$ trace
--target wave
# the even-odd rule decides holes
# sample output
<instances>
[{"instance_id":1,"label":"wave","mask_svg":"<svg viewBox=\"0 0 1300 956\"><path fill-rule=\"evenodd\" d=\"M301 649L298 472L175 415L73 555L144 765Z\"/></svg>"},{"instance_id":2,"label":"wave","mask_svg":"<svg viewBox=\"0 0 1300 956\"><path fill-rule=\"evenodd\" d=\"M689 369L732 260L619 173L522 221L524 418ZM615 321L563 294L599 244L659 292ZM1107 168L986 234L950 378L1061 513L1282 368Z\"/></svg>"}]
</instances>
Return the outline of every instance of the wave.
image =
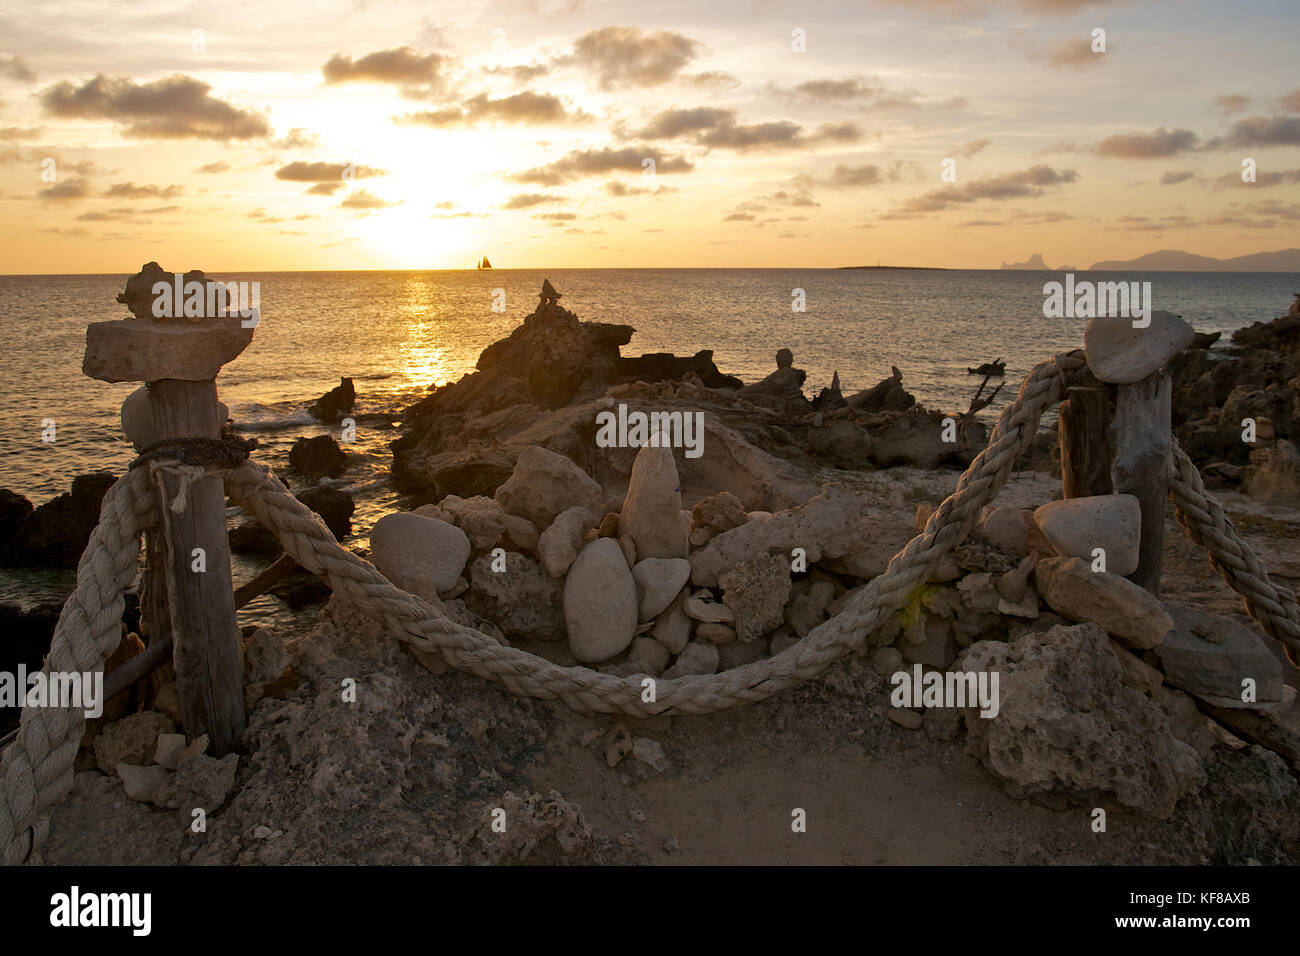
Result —
<instances>
[{"instance_id":1,"label":"wave","mask_svg":"<svg viewBox=\"0 0 1300 956\"><path fill-rule=\"evenodd\" d=\"M254 403L244 409L232 410L231 415L237 429L244 431L270 431L293 427L320 424L310 413L306 406L296 405L286 409L282 406Z\"/></svg>"}]
</instances>

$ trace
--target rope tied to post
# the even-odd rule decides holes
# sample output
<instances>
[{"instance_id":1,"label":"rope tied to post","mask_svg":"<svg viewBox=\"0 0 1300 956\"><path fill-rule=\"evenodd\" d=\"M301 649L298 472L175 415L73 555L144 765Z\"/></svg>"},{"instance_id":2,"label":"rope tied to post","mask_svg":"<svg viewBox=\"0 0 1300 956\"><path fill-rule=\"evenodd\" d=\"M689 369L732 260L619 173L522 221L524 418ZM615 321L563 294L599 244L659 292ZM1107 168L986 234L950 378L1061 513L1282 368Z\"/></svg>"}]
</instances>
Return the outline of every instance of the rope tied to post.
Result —
<instances>
[{"instance_id":1,"label":"rope tied to post","mask_svg":"<svg viewBox=\"0 0 1300 956\"><path fill-rule=\"evenodd\" d=\"M188 505L189 490L192 484L206 476L220 477L243 464L258 446L257 439L243 439L228 429L223 429L222 438L185 437L164 439L145 446L128 468L133 469L148 463L152 480L156 483L165 500L164 472L179 477L178 493L169 506L170 512L178 514L183 513Z\"/></svg>"}]
</instances>

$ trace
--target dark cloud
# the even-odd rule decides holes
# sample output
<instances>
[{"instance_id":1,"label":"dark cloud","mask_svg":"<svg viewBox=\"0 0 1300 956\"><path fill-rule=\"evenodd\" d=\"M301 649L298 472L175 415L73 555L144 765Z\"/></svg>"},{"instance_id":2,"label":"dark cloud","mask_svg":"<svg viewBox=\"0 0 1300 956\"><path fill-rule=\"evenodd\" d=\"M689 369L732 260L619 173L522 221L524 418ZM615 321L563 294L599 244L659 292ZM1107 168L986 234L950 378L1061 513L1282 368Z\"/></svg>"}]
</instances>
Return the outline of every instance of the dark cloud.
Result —
<instances>
[{"instance_id":1,"label":"dark cloud","mask_svg":"<svg viewBox=\"0 0 1300 956\"><path fill-rule=\"evenodd\" d=\"M312 195L331 196L336 192L343 187L344 183L340 180L334 181L320 182L315 184L306 191L306 195Z\"/></svg>"},{"instance_id":2,"label":"dark cloud","mask_svg":"<svg viewBox=\"0 0 1300 956\"><path fill-rule=\"evenodd\" d=\"M1174 171L1170 170L1163 173L1160 179L1160 183L1164 185L1175 185L1196 178L1196 173L1190 170Z\"/></svg>"},{"instance_id":3,"label":"dark cloud","mask_svg":"<svg viewBox=\"0 0 1300 956\"><path fill-rule=\"evenodd\" d=\"M638 135L647 138L676 138L729 125L734 126L736 122L736 111L732 110L708 107L666 109L654 116L649 123Z\"/></svg>"},{"instance_id":4,"label":"dark cloud","mask_svg":"<svg viewBox=\"0 0 1300 956\"><path fill-rule=\"evenodd\" d=\"M1297 89L1278 98L1277 103L1278 109L1284 112L1295 113L1300 113L1300 89Z\"/></svg>"},{"instance_id":5,"label":"dark cloud","mask_svg":"<svg viewBox=\"0 0 1300 956\"><path fill-rule=\"evenodd\" d=\"M583 35L575 42L573 54L560 58L560 62L575 64L594 74L601 89L638 88L654 87L675 79L689 63L703 53L703 45L678 33L668 31L646 32L634 27L604 27Z\"/></svg>"},{"instance_id":6,"label":"dark cloud","mask_svg":"<svg viewBox=\"0 0 1300 956\"><path fill-rule=\"evenodd\" d=\"M864 109L918 108L925 104L919 91L891 89L881 84L877 79L856 76L840 79L817 79L805 81L788 90L771 83L768 88L773 95L808 102L832 102L845 105L852 104Z\"/></svg>"},{"instance_id":7,"label":"dark cloud","mask_svg":"<svg viewBox=\"0 0 1300 956\"><path fill-rule=\"evenodd\" d=\"M550 73L550 67L544 64L536 63L531 63L523 65L503 66L495 66L484 68L484 74L492 76L504 76L518 83L528 83Z\"/></svg>"},{"instance_id":8,"label":"dark cloud","mask_svg":"<svg viewBox=\"0 0 1300 956\"><path fill-rule=\"evenodd\" d=\"M275 178L288 181L320 183L333 182L342 183L345 179L345 171L351 170L351 178L365 178L386 175L386 170L344 163L313 162L295 161L275 171Z\"/></svg>"},{"instance_id":9,"label":"dark cloud","mask_svg":"<svg viewBox=\"0 0 1300 956\"><path fill-rule=\"evenodd\" d=\"M896 209L880 217L884 219L913 218L925 213L936 212L982 200L1000 200L1040 196L1050 187L1075 182L1079 176L1074 169L1057 170L1044 164L1022 170L943 187L909 199Z\"/></svg>"},{"instance_id":10,"label":"dark cloud","mask_svg":"<svg viewBox=\"0 0 1300 956\"><path fill-rule=\"evenodd\" d=\"M590 121L593 117L577 109L570 109L562 99L551 94L527 91L496 99L489 98L487 94L481 94L465 101L462 106L409 114L399 119L400 122L438 127L473 124L486 121L514 124L549 125L563 125Z\"/></svg>"},{"instance_id":11,"label":"dark cloud","mask_svg":"<svg viewBox=\"0 0 1300 956\"><path fill-rule=\"evenodd\" d=\"M153 198L171 198L180 194L182 190L178 184L165 187L153 185L138 186L133 182L113 184L100 195L109 198L130 199Z\"/></svg>"},{"instance_id":12,"label":"dark cloud","mask_svg":"<svg viewBox=\"0 0 1300 956\"><path fill-rule=\"evenodd\" d=\"M514 195L501 208L511 210L528 208L539 205L561 203L567 202L565 197L534 193L527 193Z\"/></svg>"},{"instance_id":13,"label":"dark cloud","mask_svg":"<svg viewBox=\"0 0 1300 956\"><path fill-rule=\"evenodd\" d=\"M38 197L45 200L58 201L76 200L86 198L90 192L89 183L83 179L72 179L56 183L50 187L37 192Z\"/></svg>"},{"instance_id":14,"label":"dark cloud","mask_svg":"<svg viewBox=\"0 0 1300 956\"><path fill-rule=\"evenodd\" d=\"M43 133L43 127L36 127L28 128L11 126L9 127L0 128L0 141L14 141L37 138Z\"/></svg>"},{"instance_id":15,"label":"dark cloud","mask_svg":"<svg viewBox=\"0 0 1300 956\"><path fill-rule=\"evenodd\" d=\"M209 94L210 86L193 78L178 74L151 83L139 84L126 77L110 77L100 74L80 86L65 81L42 91L39 95L46 114L63 118L107 119L122 126L122 134L128 138L242 140L266 137L271 132L266 118L258 113L239 109Z\"/></svg>"},{"instance_id":16,"label":"dark cloud","mask_svg":"<svg viewBox=\"0 0 1300 956\"><path fill-rule=\"evenodd\" d=\"M741 151L806 148L828 142L854 142L861 138L862 131L856 124L845 122L824 124L810 135L797 123L787 120L748 124L739 123L735 110L706 107L666 109L652 117L648 125L635 135L647 138L691 138L697 145L708 148L721 148Z\"/></svg>"},{"instance_id":17,"label":"dark cloud","mask_svg":"<svg viewBox=\"0 0 1300 956\"><path fill-rule=\"evenodd\" d=\"M668 156L659 150L644 146L617 148L607 147L573 151L553 163L525 171L511 177L515 182L543 185L555 185L586 177L603 175L614 172L642 172L644 159L654 159L657 174L680 173L692 171L695 166L685 158Z\"/></svg>"},{"instance_id":18,"label":"dark cloud","mask_svg":"<svg viewBox=\"0 0 1300 956\"><path fill-rule=\"evenodd\" d=\"M1223 145L1234 147L1261 147L1285 145L1289 146L1300 145L1300 115L1294 116L1250 117L1237 121L1233 126Z\"/></svg>"},{"instance_id":19,"label":"dark cloud","mask_svg":"<svg viewBox=\"0 0 1300 956\"><path fill-rule=\"evenodd\" d=\"M1252 183L1243 183L1239 171L1226 173L1216 179L1213 186L1216 190L1228 188L1244 187L1254 189L1265 188L1278 185L1289 184L1300 184L1300 168L1286 170L1270 171L1256 171L1256 181Z\"/></svg>"},{"instance_id":20,"label":"dark cloud","mask_svg":"<svg viewBox=\"0 0 1300 956\"><path fill-rule=\"evenodd\" d=\"M992 144L992 140L988 139L979 139L966 142L960 154L966 158L971 158Z\"/></svg>"},{"instance_id":21,"label":"dark cloud","mask_svg":"<svg viewBox=\"0 0 1300 956\"><path fill-rule=\"evenodd\" d=\"M878 184L882 182L884 177L879 166L872 164L865 164L855 166L840 164L835 167L829 178L828 185L840 188L847 188Z\"/></svg>"},{"instance_id":22,"label":"dark cloud","mask_svg":"<svg viewBox=\"0 0 1300 956\"><path fill-rule=\"evenodd\" d=\"M26 58L20 55L13 55L7 58L0 57L0 74L24 83L35 83L38 77L31 69Z\"/></svg>"},{"instance_id":23,"label":"dark cloud","mask_svg":"<svg viewBox=\"0 0 1300 956\"><path fill-rule=\"evenodd\" d=\"M1251 97L1240 94L1222 94L1215 97L1215 104L1217 109L1226 114L1237 112L1248 106L1251 101Z\"/></svg>"},{"instance_id":24,"label":"dark cloud","mask_svg":"<svg viewBox=\"0 0 1300 956\"><path fill-rule=\"evenodd\" d=\"M713 70L690 75L684 77L685 82L694 87L712 91L724 91L733 89L740 86L740 80L733 75L724 71Z\"/></svg>"},{"instance_id":25,"label":"dark cloud","mask_svg":"<svg viewBox=\"0 0 1300 956\"><path fill-rule=\"evenodd\" d=\"M1102 140L1095 148L1098 156L1117 158L1144 159L1166 158L1196 149L1200 139L1194 132L1184 129L1171 130L1161 127L1151 133L1125 134L1116 134Z\"/></svg>"},{"instance_id":26,"label":"dark cloud","mask_svg":"<svg viewBox=\"0 0 1300 956\"><path fill-rule=\"evenodd\" d=\"M215 162L206 164L198 168L195 172L203 174L216 174L228 171L231 167L229 163L222 161Z\"/></svg>"},{"instance_id":27,"label":"dark cloud","mask_svg":"<svg viewBox=\"0 0 1300 956\"><path fill-rule=\"evenodd\" d=\"M388 83L398 86L406 96L423 97L446 87L446 73L452 61L440 53L421 54L408 46L371 53L353 61L351 56L336 54L323 66L322 73L326 84L357 82Z\"/></svg>"},{"instance_id":28,"label":"dark cloud","mask_svg":"<svg viewBox=\"0 0 1300 956\"><path fill-rule=\"evenodd\" d=\"M1046 57L1047 64L1053 68L1081 69L1101 65L1109 53L1093 51L1091 37L1076 37L1062 41L1054 47Z\"/></svg>"},{"instance_id":29,"label":"dark cloud","mask_svg":"<svg viewBox=\"0 0 1300 956\"><path fill-rule=\"evenodd\" d=\"M341 208L349 209L364 210L387 208L400 205L402 201L394 202L389 202L363 189L357 189L341 202Z\"/></svg>"},{"instance_id":30,"label":"dark cloud","mask_svg":"<svg viewBox=\"0 0 1300 956\"><path fill-rule=\"evenodd\" d=\"M986 0L883 0L886 2L921 10L955 16L964 19L984 16L1001 8L1007 4ZM1109 5L1127 4L1130 0L1013 0L1013 5L1027 11L1062 16L1072 14L1093 6L1101 7Z\"/></svg>"}]
</instances>

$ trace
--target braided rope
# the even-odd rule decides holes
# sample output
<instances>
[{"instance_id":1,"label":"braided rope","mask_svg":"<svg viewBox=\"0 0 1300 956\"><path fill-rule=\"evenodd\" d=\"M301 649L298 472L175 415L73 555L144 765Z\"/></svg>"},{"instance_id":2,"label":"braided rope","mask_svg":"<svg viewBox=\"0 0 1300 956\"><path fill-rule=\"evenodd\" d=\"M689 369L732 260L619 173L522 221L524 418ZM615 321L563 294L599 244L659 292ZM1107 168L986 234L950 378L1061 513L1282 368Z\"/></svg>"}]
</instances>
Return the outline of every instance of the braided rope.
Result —
<instances>
[{"instance_id":1,"label":"braided rope","mask_svg":"<svg viewBox=\"0 0 1300 956\"><path fill-rule=\"evenodd\" d=\"M441 607L395 587L370 564L339 545L318 515L296 500L266 466L248 460L226 473L227 490L278 536L287 553L308 570L324 577L342 601L378 615L398 638L418 649L441 652L454 666L501 683L515 694L562 701L576 711L636 715L700 714L765 699L817 674L858 647L932 575L936 564L971 532L983 507L1002 490L1020 454L1032 443L1043 411L1060 400L1086 363L1077 349L1040 363L1027 376L1015 401L1003 411L987 444L920 532L838 613L781 654L717 674L655 681L655 702L642 702L644 676L618 678L583 667L567 668L498 643L486 634L452 621ZM97 671L120 641L121 594L135 576L141 532L157 520L147 469L134 469L116 483L105 496L99 520L79 564L76 590L62 609L45 669ZM74 759L84 732L84 714L74 709L24 708L17 740L0 756L0 845L5 863L39 862L39 844L48 831L49 811L70 789ZM1293 649L1300 648L1300 614L1292 592L1273 585L1255 554L1237 535L1184 452L1175 444L1171 493L1181 525L1209 552L1211 562L1267 632Z\"/></svg>"}]
</instances>

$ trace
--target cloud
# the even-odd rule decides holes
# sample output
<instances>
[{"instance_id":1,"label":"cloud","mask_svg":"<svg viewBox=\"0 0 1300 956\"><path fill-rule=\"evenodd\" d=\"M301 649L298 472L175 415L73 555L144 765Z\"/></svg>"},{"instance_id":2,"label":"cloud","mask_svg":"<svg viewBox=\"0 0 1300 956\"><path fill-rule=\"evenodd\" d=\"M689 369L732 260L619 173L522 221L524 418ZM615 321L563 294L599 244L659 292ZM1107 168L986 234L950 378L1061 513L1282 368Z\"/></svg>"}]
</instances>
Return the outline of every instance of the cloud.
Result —
<instances>
[{"instance_id":1,"label":"cloud","mask_svg":"<svg viewBox=\"0 0 1300 956\"><path fill-rule=\"evenodd\" d=\"M883 0L891 3L934 13L969 18L984 16L1006 5L985 0L981 2L970 0ZM1102 6L1126 3L1130 0L1014 0L1014 4L1027 11L1060 16L1072 14L1092 6Z\"/></svg>"},{"instance_id":2,"label":"cloud","mask_svg":"<svg viewBox=\"0 0 1300 956\"><path fill-rule=\"evenodd\" d=\"M1284 112L1295 113L1300 113L1300 88L1282 96L1277 99L1277 105L1278 109Z\"/></svg>"},{"instance_id":3,"label":"cloud","mask_svg":"<svg viewBox=\"0 0 1300 956\"><path fill-rule=\"evenodd\" d=\"M1227 188L1246 187L1252 189L1265 188L1283 184L1300 183L1300 168L1286 170L1270 171L1257 171L1255 183L1244 183L1241 178L1240 172L1232 172L1226 173L1216 179L1214 183L1214 189L1219 190Z\"/></svg>"},{"instance_id":4,"label":"cloud","mask_svg":"<svg viewBox=\"0 0 1300 956\"><path fill-rule=\"evenodd\" d=\"M1215 104L1217 109L1226 114L1237 112L1248 106L1251 101L1251 97L1240 94L1221 94L1215 97Z\"/></svg>"},{"instance_id":5,"label":"cloud","mask_svg":"<svg viewBox=\"0 0 1300 956\"><path fill-rule=\"evenodd\" d=\"M28 128L11 126L0 128L0 141L14 141L39 138L43 131L43 127L32 127Z\"/></svg>"},{"instance_id":6,"label":"cloud","mask_svg":"<svg viewBox=\"0 0 1300 956\"><path fill-rule=\"evenodd\" d=\"M646 88L662 85L676 78L689 63L704 52L703 45L678 33L668 31L646 32L634 27L606 27L586 33L576 41L572 55L560 58L558 62L572 63L595 75L601 89Z\"/></svg>"},{"instance_id":7,"label":"cloud","mask_svg":"<svg viewBox=\"0 0 1300 956\"><path fill-rule=\"evenodd\" d=\"M117 198L130 199L153 198L169 199L182 193L182 188L178 185L163 187L152 185L139 186L132 182L113 184L100 195L109 198Z\"/></svg>"},{"instance_id":8,"label":"cloud","mask_svg":"<svg viewBox=\"0 0 1300 956\"><path fill-rule=\"evenodd\" d=\"M274 149L281 150L308 149L314 147L319 141L319 137L303 128L297 127L292 129L284 136L268 144Z\"/></svg>"},{"instance_id":9,"label":"cloud","mask_svg":"<svg viewBox=\"0 0 1300 956\"><path fill-rule=\"evenodd\" d=\"M1092 50L1092 41L1090 37L1076 37L1062 41L1053 48L1046 58L1047 64L1056 69L1081 69L1100 65L1106 59L1107 53Z\"/></svg>"},{"instance_id":10,"label":"cloud","mask_svg":"<svg viewBox=\"0 0 1300 956\"><path fill-rule=\"evenodd\" d=\"M1175 185L1196 178L1196 173L1190 170L1176 171L1171 171L1164 172L1160 179L1160 183L1164 185Z\"/></svg>"},{"instance_id":11,"label":"cloud","mask_svg":"<svg viewBox=\"0 0 1300 956\"><path fill-rule=\"evenodd\" d=\"M195 172L203 174L216 174L228 171L231 167L229 163L222 161L216 161L199 167Z\"/></svg>"},{"instance_id":12,"label":"cloud","mask_svg":"<svg viewBox=\"0 0 1300 956\"><path fill-rule=\"evenodd\" d=\"M539 205L568 202L564 197L535 193L517 194L511 198L500 208L511 210L528 208Z\"/></svg>"},{"instance_id":13,"label":"cloud","mask_svg":"<svg viewBox=\"0 0 1300 956\"><path fill-rule=\"evenodd\" d=\"M52 186L39 192L38 197L45 200L60 201L74 200L86 198L90 193L88 181L81 179L72 179L59 182Z\"/></svg>"},{"instance_id":14,"label":"cloud","mask_svg":"<svg viewBox=\"0 0 1300 956\"><path fill-rule=\"evenodd\" d=\"M507 66L495 66L483 68L483 74L492 76L505 76L517 83L528 83L550 73L550 66L535 62L530 64Z\"/></svg>"},{"instance_id":15,"label":"cloud","mask_svg":"<svg viewBox=\"0 0 1300 956\"><path fill-rule=\"evenodd\" d=\"M740 86L740 80L733 75L725 71L713 70L685 76L684 80L690 85L698 88L717 92L730 90Z\"/></svg>"},{"instance_id":16,"label":"cloud","mask_svg":"<svg viewBox=\"0 0 1300 956\"><path fill-rule=\"evenodd\" d=\"M1295 116L1250 117L1237 121L1233 126L1226 140L1226 145L1234 147L1260 147L1284 145L1300 145L1300 115Z\"/></svg>"},{"instance_id":17,"label":"cloud","mask_svg":"<svg viewBox=\"0 0 1300 956\"><path fill-rule=\"evenodd\" d=\"M847 188L879 184L885 179L879 166L872 164L859 165L855 166L840 164L834 168L827 184L839 188Z\"/></svg>"},{"instance_id":18,"label":"cloud","mask_svg":"<svg viewBox=\"0 0 1300 956\"><path fill-rule=\"evenodd\" d=\"M557 222L573 221L578 218L576 214L564 212L556 212L554 213L544 213L534 214L532 218L539 220L543 220Z\"/></svg>"},{"instance_id":19,"label":"cloud","mask_svg":"<svg viewBox=\"0 0 1300 956\"><path fill-rule=\"evenodd\" d=\"M20 55L13 55L8 58L0 58L0 74L24 83L35 83L38 76L31 70L26 58Z\"/></svg>"},{"instance_id":20,"label":"cloud","mask_svg":"<svg viewBox=\"0 0 1300 956\"><path fill-rule=\"evenodd\" d=\"M422 55L409 46L370 53L354 61L350 55L334 54L322 69L325 84L336 84L358 82L383 83L397 85L405 95L413 97L426 96L447 86L445 72L452 65L449 58L436 52Z\"/></svg>"},{"instance_id":21,"label":"cloud","mask_svg":"<svg viewBox=\"0 0 1300 956\"><path fill-rule=\"evenodd\" d=\"M695 166L684 158L665 155L659 150L644 146L618 148L605 147L573 151L553 163L525 171L510 177L516 182L550 186L586 177L603 175L614 172L642 172L644 159L654 159L656 173L661 174L690 172Z\"/></svg>"},{"instance_id":22,"label":"cloud","mask_svg":"<svg viewBox=\"0 0 1300 956\"><path fill-rule=\"evenodd\" d=\"M316 195L331 196L337 191L343 187L343 182L341 181L323 182L315 184L306 191L305 195Z\"/></svg>"},{"instance_id":23,"label":"cloud","mask_svg":"<svg viewBox=\"0 0 1300 956\"><path fill-rule=\"evenodd\" d=\"M882 216L881 219L895 219L914 218L925 213L936 212L982 200L998 200L1040 196L1050 187L1076 182L1078 175L1074 169L1058 170L1045 165L1037 165L1018 171L974 180L929 191L906 201L896 209Z\"/></svg>"},{"instance_id":24,"label":"cloud","mask_svg":"<svg viewBox=\"0 0 1300 956\"><path fill-rule=\"evenodd\" d=\"M130 138L176 139L245 140L269 136L270 128L265 115L240 109L209 95L210 85L179 73L151 83L138 84L126 77L112 77L100 74L78 87L67 80L44 90L38 95L46 114L63 118L106 119L122 126L122 135Z\"/></svg>"},{"instance_id":25,"label":"cloud","mask_svg":"<svg viewBox=\"0 0 1300 956\"><path fill-rule=\"evenodd\" d=\"M887 88L874 77L868 78L856 76L840 79L817 79L805 81L792 88L784 88L769 83L769 93L789 99L811 102L846 104L856 103L861 108L874 110L898 108L918 108L925 104L919 91Z\"/></svg>"},{"instance_id":26,"label":"cloud","mask_svg":"<svg viewBox=\"0 0 1300 956\"><path fill-rule=\"evenodd\" d=\"M1184 129L1169 130L1161 127L1151 133L1125 134L1116 134L1102 140L1096 147L1097 155L1105 157L1139 159L1167 158L1197 148L1200 139L1194 132Z\"/></svg>"},{"instance_id":27,"label":"cloud","mask_svg":"<svg viewBox=\"0 0 1300 956\"><path fill-rule=\"evenodd\" d=\"M827 142L856 142L863 134L858 126L849 122L823 124L809 136L798 123L786 120L747 124L740 124L735 110L706 107L665 109L654 116L646 127L637 133L638 137L667 139L689 137L698 145L707 148L722 148L740 151L805 148Z\"/></svg>"},{"instance_id":28,"label":"cloud","mask_svg":"<svg viewBox=\"0 0 1300 956\"><path fill-rule=\"evenodd\" d=\"M351 170L350 177L355 179L386 175L386 170L344 163L313 162L295 161L279 169L274 173L277 179L295 182L328 183L341 183L345 181L345 172Z\"/></svg>"},{"instance_id":29,"label":"cloud","mask_svg":"<svg viewBox=\"0 0 1300 956\"><path fill-rule=\"evenodd\" d=\"M389 202L363 189L357 189L341 202L341 208L363 210L386 208L401 205L401 201L395 202Z\"/></svg>"},{"instance_id":30,"label":"cloud","mask_svg":"<svg viewBox=\"0 0 1300 956\"><path fill-rule=\"evenodd\" d=\"M587 122L593 118L579 109L570 110L562 99L551 94L527 91L496 99L489 98L487 94L481 94L464 102L462 106L409 114L397 120L404 123L443 127L489 121L513 124L548 125L563 125Z\"/></svg>"},{"instance_id":31,"label":"cloud","mask_svg":"<svg viewBox=\"0 0 1300 956\"><path fill-rule=\"evenodd\" d=\"M960 154L966 158L971 158L992 144L992 140L988 139L979 139L966 142Z\"/></svg>"},{"instance_id":32,"label":"cloud","mask_svg":"<svg viewBox=\"0 0 1300 956\"><path fill-rule=\"evenodd\" d=\"M735 212L722 217L724 222L746 221L751 222L757 218L754 214L741 212Z\"/></svg>"}]
</instances>

